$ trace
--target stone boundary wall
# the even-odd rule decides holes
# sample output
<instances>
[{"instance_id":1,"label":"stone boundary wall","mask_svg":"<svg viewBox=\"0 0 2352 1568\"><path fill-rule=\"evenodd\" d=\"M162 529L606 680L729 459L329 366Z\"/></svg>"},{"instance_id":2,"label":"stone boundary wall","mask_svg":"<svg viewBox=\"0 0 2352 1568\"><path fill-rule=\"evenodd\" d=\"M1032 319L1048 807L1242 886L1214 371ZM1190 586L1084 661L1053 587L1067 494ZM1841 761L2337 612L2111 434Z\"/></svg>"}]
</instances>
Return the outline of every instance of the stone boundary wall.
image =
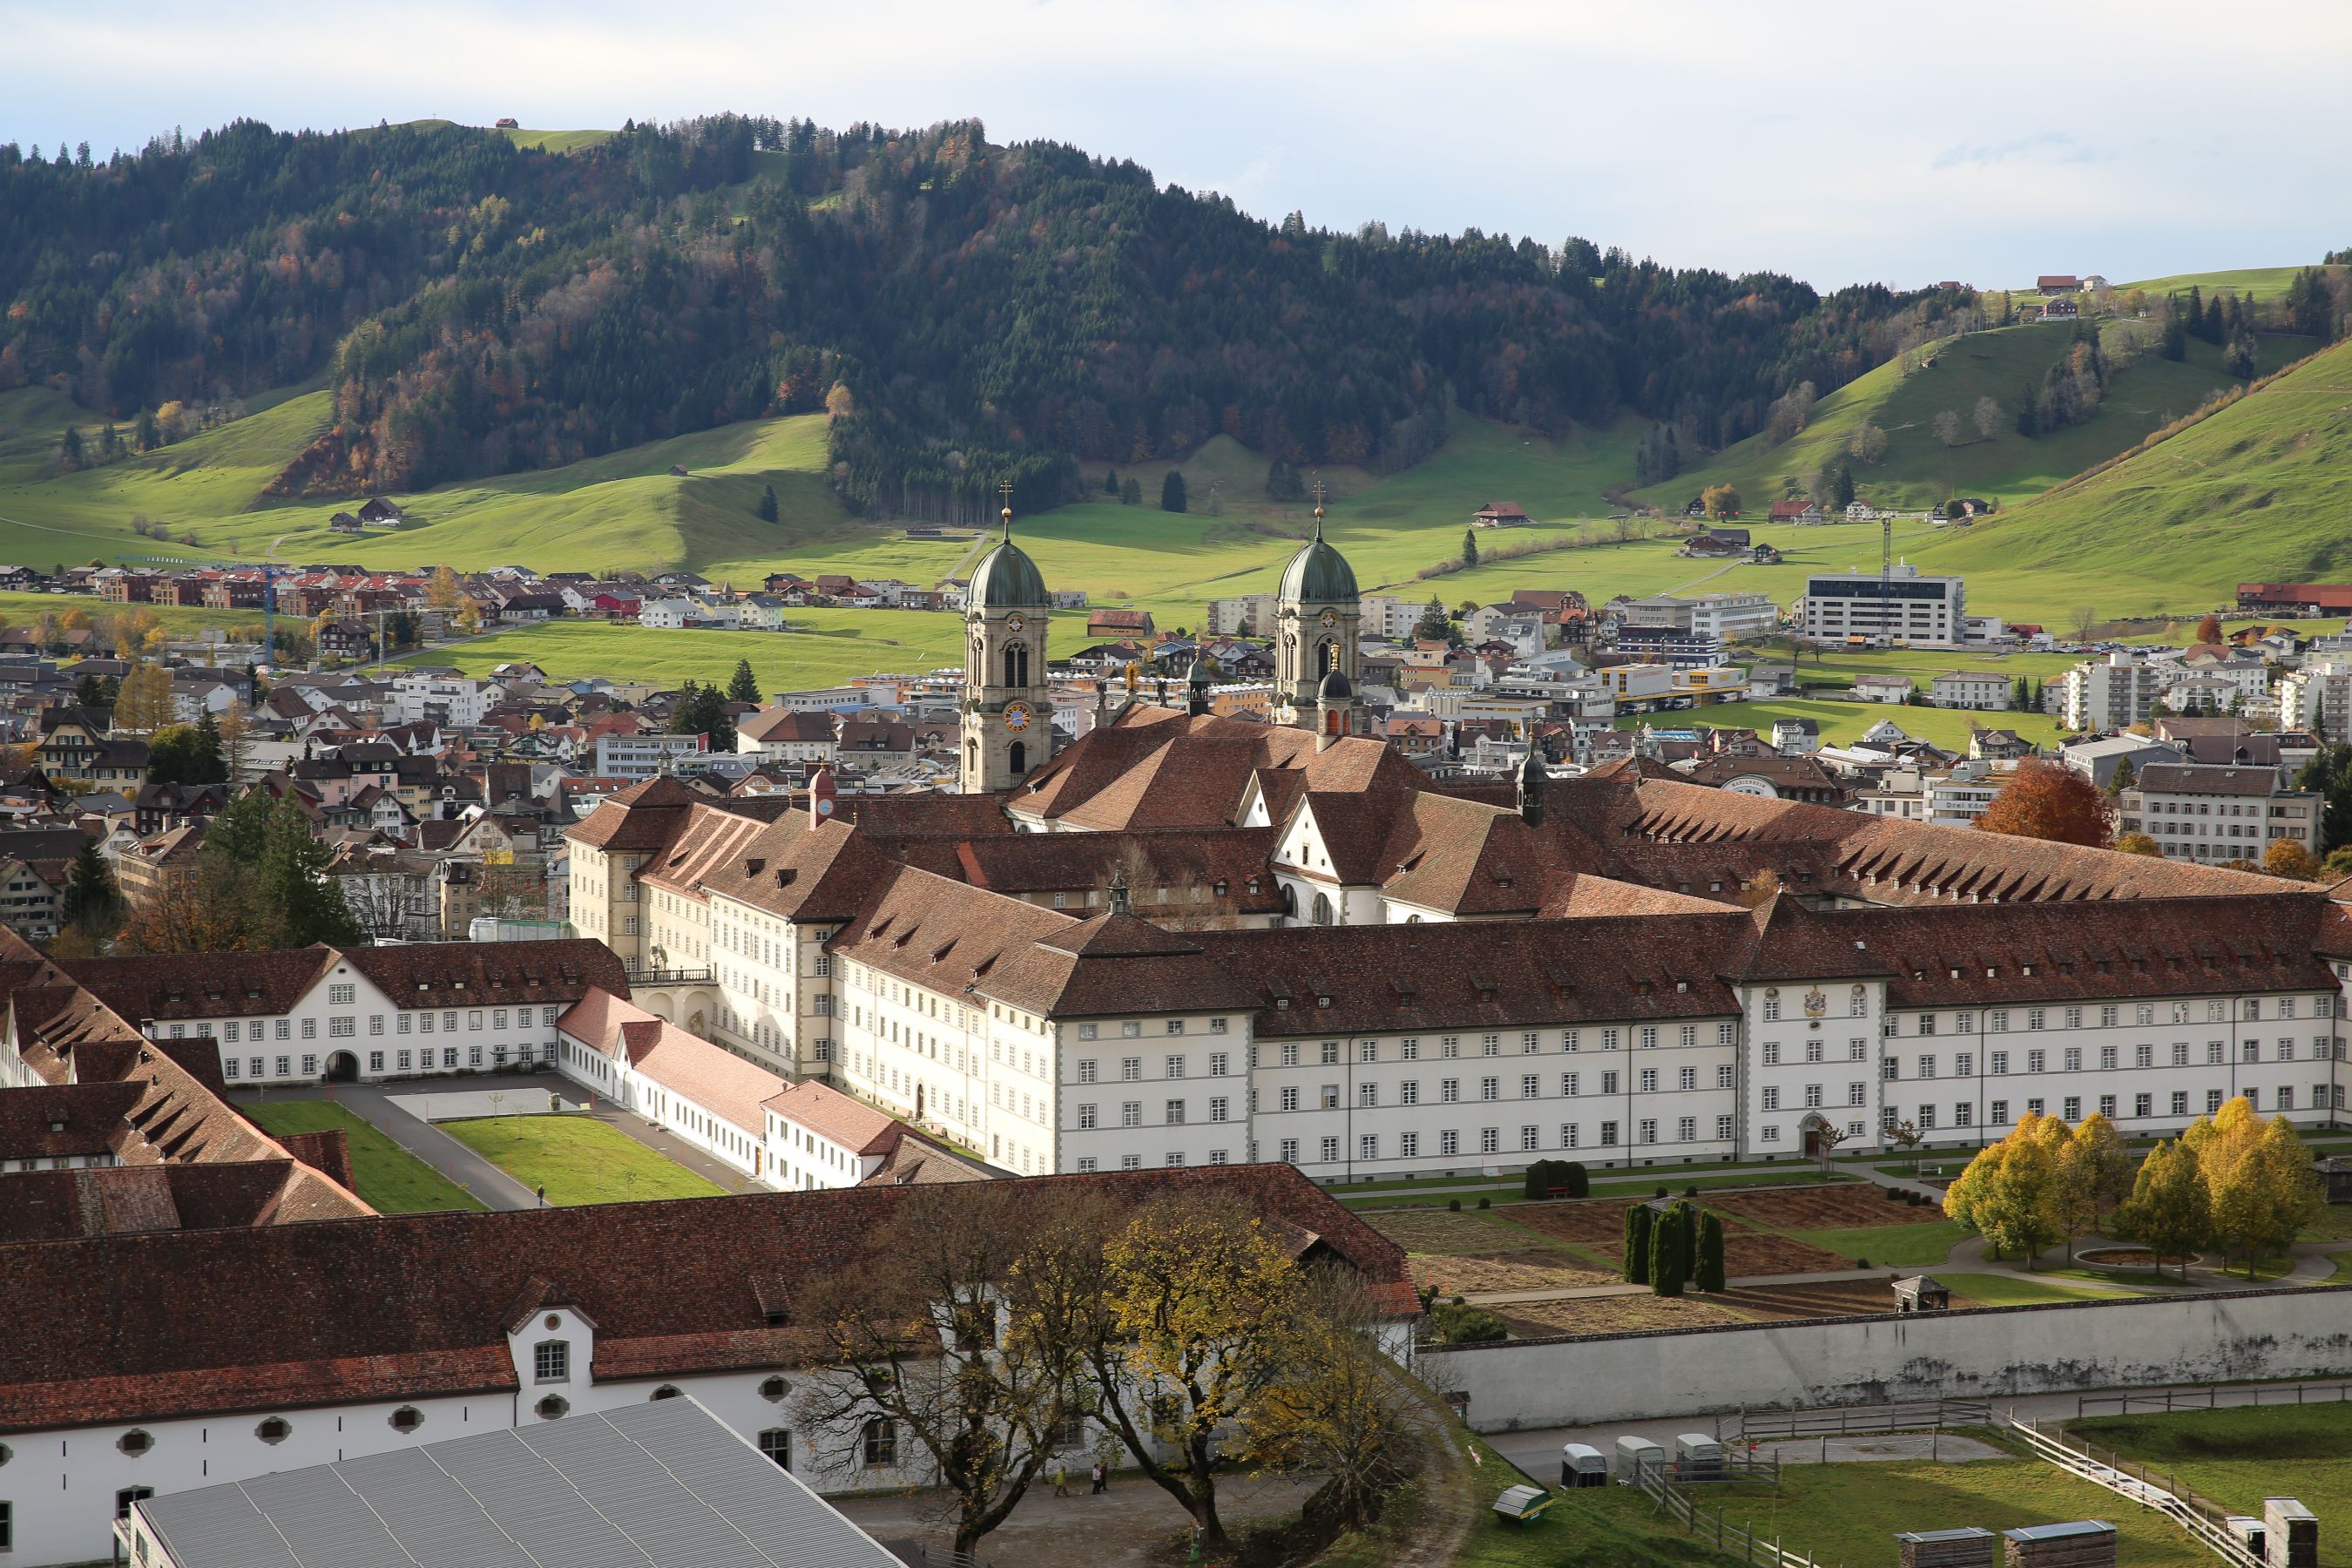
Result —
<instances>
[{"instance_id":1,"label":"stone boundary wall","mask_svg":"<svg viewBox=\"0 0 2352 1568\"><path fill-rule=\"evenodd\" d=\"M1906 1315L1887 1314L1423 1348L1417 1368L1433 1389L1468 1395L1465 1417L1475 1430L1492 1432L1745 1409L1798 1409L1942 1398L1969 1399L2185 1384L2332 1377L2352 1373L2352 1288L2305 1287Z\"/></svg>"}]
</instances>

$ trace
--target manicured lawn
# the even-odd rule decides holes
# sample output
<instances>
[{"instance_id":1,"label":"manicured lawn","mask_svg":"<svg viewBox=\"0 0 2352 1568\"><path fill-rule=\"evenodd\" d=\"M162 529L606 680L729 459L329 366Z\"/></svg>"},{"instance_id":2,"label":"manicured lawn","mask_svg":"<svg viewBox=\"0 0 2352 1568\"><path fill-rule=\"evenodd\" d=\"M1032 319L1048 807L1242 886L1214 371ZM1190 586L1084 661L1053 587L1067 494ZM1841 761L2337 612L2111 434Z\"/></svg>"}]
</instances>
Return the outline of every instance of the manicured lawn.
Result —
<instances>
[{"instance_id":1,"label":"manicured lawn","mask_svg":"<svg viewBox=\"0 0 2352 1568\"><path fill-rule=\"evenodd\" d=\"M1971 1525L1993 1531L2085 1519L2103 1519L2118 1526L2118 1559L2137 1568L2180 1568L2210 1561L2184 1531L2152 1511L2127 1507L2117 1496L2040 1460L2021 1458L1950 1464L1861 1463L1792 1466L1783 1471L1780 1491L1724 1500L1727 1521L1745 1523L1824 1563L1866 1568L1893 1563L1896 1532ZM1642 1510L1650 1506L1646 1498L1636 1498Z\"/></svg>"},{"instance_id":2,"label":"manicured lawn","mask_svg":"<svg viewBox=\"0 0 2352 1568\"><path fill-rule=\"evenodd\" d=\"M1685 1187L1695 1184L1703 1192L1761 1186L1821 1185L1820 1179L1793 1167L1788 1172L1713 1176L1703 1173L1636 1173L1608 1180L1596 1173L1588 1195L1594 1197L1624 1197L1649 1194L1664 1184L1672 1195L1680 1196ZM1495 1188L1452 1193L1432 1190L1441 1184L1424 1184L1423 1192L1402 1190L1356 1194L1334 1190L1343 1205L1357 1210L1407 1206L1443 1205L1458 1197L1466 1210L1474 1208L1482 1194L1499 1204L1522 1201L1523 1184L1515 1181ZM1832 1182L1848 1182L1859 1179L1840 1173Z\"/></svg>"},{"instance_id":3,"label":"manicured lawn","mask_svg":"<svg viewBox=\"0 0 2352 1568\"><path fill-rule=\"evenodd\" d=\"M1717 703L1686 710L1651 715L1623 714L1614 720L1615 728L1633 729L1644 724L1668 730L1696 726L1748 728L1768 736L1774 721L1786 718L1814 719L1823 744L1851 744L1882 721L1890 721L1910 736L1963 754L1974 729L2009 729L2034 743L2051 743L2061 731L2055 717L2012 711L1982 711L1826 700L1776 699L1771 700Z\"/></svg>"},{"instance_id":4,"label":"manicured lawn","mask_svg":"<svg viewBox=\"0 0 2352 1568\"><path fill-rule=\"evenodd\" d=\"M399 1214L446 1209L482 1210L488 1205L408 1152L366 1121L336 1102L310 1100L240 1103L242 1113L273 1134L320 1131L341 1127L346 1133L359 1197L382 1213Z\"/></svg>"},{"instance_id":5,"label":"manicured lawn","mask_svg":"<svg viewBox=\"0 0 2352 1568\"><path fill-rule=\"evenodd\" d=\"M2299 1499L2326 1522L2352 1518L2352 1405L2326 1402L2078 1420L2068 1423L2068 1432L2161 1469L2198 1493L2238 1511L2259 1516L2265 1497L2290 1496ZM2322 1525L2318 1561L2332 1567L2352 1562L2352 1540Z\"/></svg>"},{"instance_id":6,"label":"manicured lawn","mask_svg":"<svg viewBox=\"0 0 2352 1568\"><path fill-rule=\"evenodd\" d=\"M586 1117L536 1115L472 1119L438 1123L442 1131L478 1152L528 1186L545 1188L548 1202L555 1206L664 1198L721 1195L723 1190L607 1125Z\"/></svg>"},{"instance_id":7,"label":"manicured lawn","mask_svg":"<svg viewBox=\"0 0 2352 1568\"><path fill-rule=\"evenodd\" d=\"M1935 1268L1942 1264L1954 1247L1969 1234L1957 1223L1946 1219L1922 1223L1843 1229L1786 1232L1791 1237L1846 1258L1867 1258L1872 1266Z\"/></svg>"},{"instance_id":8,"label":"manicured lawn","mask_svg":"<svg viewBox=\"0 0 2352 1568\"><path fill-rule=\"evenodd\" d=\"M2130 1292L2099 1290L2000 1274L1937 1271L1934 1275L1951 1289L1955 1306L1999 1307L2086 1300L2112 1300Z\"/></svg>"}]
</instances>

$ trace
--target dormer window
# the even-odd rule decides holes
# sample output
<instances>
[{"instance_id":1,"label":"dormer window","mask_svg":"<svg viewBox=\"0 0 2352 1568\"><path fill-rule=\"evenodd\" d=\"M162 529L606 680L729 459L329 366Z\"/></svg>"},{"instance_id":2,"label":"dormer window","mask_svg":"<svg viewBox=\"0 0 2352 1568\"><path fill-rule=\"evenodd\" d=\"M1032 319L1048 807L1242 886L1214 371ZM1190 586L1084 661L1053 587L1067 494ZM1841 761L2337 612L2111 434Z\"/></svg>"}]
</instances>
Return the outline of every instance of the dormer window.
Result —
<instances>
[{"instance_id":1,"label":"dormer window","mask_svg":"<svg viewBox=\"0 0 2352 1568\"><path fill-rule=\"evenodd\" d=\"M535 1381L541 1383L569 1382L569 1342L563 1339L540 1342L534 1348L533 1364Z\"/></svg>"}]
</instances>

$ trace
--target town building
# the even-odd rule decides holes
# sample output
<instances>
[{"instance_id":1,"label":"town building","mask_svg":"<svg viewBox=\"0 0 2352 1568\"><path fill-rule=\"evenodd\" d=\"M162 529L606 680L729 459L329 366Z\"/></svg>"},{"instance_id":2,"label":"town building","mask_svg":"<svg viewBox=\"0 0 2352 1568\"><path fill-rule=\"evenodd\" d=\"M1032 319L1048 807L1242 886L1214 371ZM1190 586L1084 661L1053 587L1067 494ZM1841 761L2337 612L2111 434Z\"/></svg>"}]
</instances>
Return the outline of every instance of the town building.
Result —
<instances>
[{"instance_id":1,"label":"town building","mask_svg":"<svg viewBox=\"0 0 2352 1568\"><path fill-rule=\"evenodd\" d=\"M2137 769L2137 783L2119 795L2119 831L2142 833L2154 839L2165 857L2210 862L2260 861L2271 842L2288 839L2315 855L2320 851L2324 797L2293 788L2279 767L2152 763Z\"/></svg>"},{"instance_id":2,"label":"town building","mask_svg":"<svg viewBox=\"0 0 2352 1568\"><path fill-rule=\"evenodd\" d=\"M1951 671L1937 675L1930 679L1928 699L1937 707L1985 710L2006 710L2011 707L2015 689L2010 680L1998 673L1987 671Z\"/></svg>"},{"instance_id":3,"label":"town building","mask_svg":"<svg viewBox=\"0 0 2352 1568\"><path fill-rule=\"evenodd\" d=\"M1805 637L1842 642L1855 638L1924 646L1957 647L1965 637L1965 584L1963 578L1925 575L1908 563L1896 563L1884 578L1877 573L1822 574L1810 577L1798 611Z\"/></svg>"},{"instance_id":4,"label":"town building","mask_svg":"<svg viewBox=\"0 0 2352 1568\"><path fill-rule=\"evenodd\" d=\"M1769 636L1779 627L1780 610L1768 595L1721 593L1685 597L1660 595L1624 602L1616 606L1622 627L1664 628L1725 643Z\"/></svg>"},{"instance_id":5,"label":"town building","mask_svg":"<svg viewBox=\"0 0 2352 1568\"><path fill-rule=\"evenodd\" d=\"M2068 729L2085 731L2118 731L2149 721L2157 712L2164 689L2182 674L2179 666L2153 662L2140 655L2121 651L2072 668L2063 679L2062 719Z\"/></svg>"}]
</instances>

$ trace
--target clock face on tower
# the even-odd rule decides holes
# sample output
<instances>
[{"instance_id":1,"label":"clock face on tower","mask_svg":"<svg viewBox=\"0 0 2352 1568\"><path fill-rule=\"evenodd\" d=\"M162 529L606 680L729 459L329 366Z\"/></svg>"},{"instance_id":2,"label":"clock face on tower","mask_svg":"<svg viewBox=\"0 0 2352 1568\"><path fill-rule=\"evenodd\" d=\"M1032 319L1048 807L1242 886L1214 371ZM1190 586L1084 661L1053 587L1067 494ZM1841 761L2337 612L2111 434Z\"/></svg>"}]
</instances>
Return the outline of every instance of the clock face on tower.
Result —
<instances>
[{"instance_id":1,"label":"clock face on tower","mask_svg":"<svg viewBox=\"0 0 2352 1568\"><path fill-rule=\"evenodd\" d=\"M1024 702L1014 701L1006 705L1001 716L1006 728L1015 732L1024 731L1034 721L1034 710Z\"/></svg>"},{"instance_id":2,"label":"clock face on tower","mask_svg":"<svg viewBox=\"0 0 2352 1568\"><path fill-rule=\"evenodd\" d=\"M835 804L833 800L820 796L814 802L814 810L818 816L830 816L834 812Z\"/></svg>"},{"instance_id":3,"label":"clock face on tower","mask_svg":"<svg viewBox=\"0 0 2352 1568\"><path fill-rule=\"evenodd\" d=\"M1319 619L1321 626L1328 630L1336 626L1338 618L1335 612L1328 608L1321 613Z\"/></svg>"},{"instance_id":4,"label":"clock face on tower","mask_svg":"<svg viewBox=\"0 0 2352 1568\"><path fill-rule=\"evenodd\" d=\"M1011 631L1016 633L1023 631L1025 626L1025 618L1021 615L1016 613L1009 616L1006 623L1007 628Z\"/></svg>"}]
</instances>

